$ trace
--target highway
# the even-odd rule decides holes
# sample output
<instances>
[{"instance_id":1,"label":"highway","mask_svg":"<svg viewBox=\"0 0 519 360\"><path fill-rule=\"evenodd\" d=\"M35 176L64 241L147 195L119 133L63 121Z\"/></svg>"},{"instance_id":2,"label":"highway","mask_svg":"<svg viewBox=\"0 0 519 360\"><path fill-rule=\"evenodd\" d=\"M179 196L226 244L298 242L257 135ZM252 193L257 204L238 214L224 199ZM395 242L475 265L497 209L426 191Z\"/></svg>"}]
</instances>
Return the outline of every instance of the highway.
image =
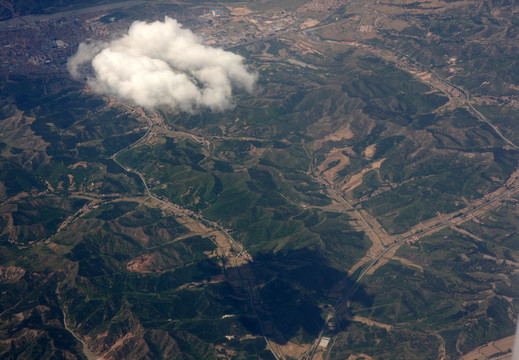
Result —
<instances>
[{"instance_id":1,"label":"highway","mask_svg":"<svg viewBox=\"0 0 519 360\"><path fill-rule=\"evenodd\" d=\"M360 212L348 202L345 198L338 194L328 182L321 178L322 182L329 184L327 190L331 197L336 199L348 209L353 209L358 219L360 219L364 225L366 232L371 233L383 249L361 272L350 289L337 301L333 308L337 310L354 294L359 284L365 277L379 262L383 258L393 249L412 239L417 240L428 234L446 227L450 225L455 218L463 218L484 208L493 206L505 198L519 191L519 185L516 180L512 180L513 186L507 187L505 191L478 205L472 207L470 203L463 209L450 215L447 220L440 222L421 230L419 234L411 234L395 241L389 245L385 245L380 239L373 228L367 222ZM484 122L490 126L499 137L514 149L519 150L519 146L509 139L479 111L474 106L471 102L471 97L469 92L465 89L443 78L432 69L426 65L415 59L394 49L382 48L400 56L404 56L411 61L425 69L442 83L451 87L459 91L464 95L467 105L480 121ZM334 316L328 316L313 347L306 356L301 359L305 360L309 360L313 359L330 321ZM358 44L363 41L360 35L360 28L367 12L373 3L368 3L365 8L356 30L357 40Z\"/></svg>"},{"instance_id":2,"label":"highway","mask_svg":"<svg viewBox=\"0 0 519 360\"><path fill-rule=\"evenodd\" d=\"M148 128L144 135L133 143L113 154L110 158L125 171L136 174L141 180L144 187L144 192L146 196L168 207L181 212L182 214L190 217L194 220L203 224L208 227L216 230L223 234L228 241L230 245L237 253L230 261L237 272L241 286L248 296L251 308L259 324L261 333L267 347L276 360L281 360L273 347L265 332L264 325L258 313L255 302L259 302L256 291L256 286L253 282L253 275L252 270L246 260L239 264L239 260L243 258L250 258L242 244L237 241L224 229L218 224L208 220L201 216L193 212L184 209L176 204L171 203L155 196L150 190L148 186L145 178L139 171L130 168L124 165L117 160L117 156L124 152L128 151L146 139L155 125L153 121L142 110L141 114L148 121ZM178 132L181 134L200 138L200 136L185 132ZM209 238L218 248L222 249L219 243L209 237ZM131 111L136 110L131 107L123 103L119 103ZM246 271L250 272L247 281L243 273ZM165 128L165 124L161 123L162 127ZM223 250L221 254L226 254ZM169 131L176 132L170 129Z\"/></svg>"},{"instance_id":3,"label":"highway","mask_svg":"<svg viewBox=\"0 0 519 360\"><path fill-rule=\"evenodd\" d=\"M384 246L384 250L379 253L371 262L368 266L364 268L355 281L353 285L336 303L333 307L335 309L339 309L353 294L357 289L358 285L374 266L376 266L381 259L391 250L414 238L420 238L433 232L449 226L454 218L462 218L467 216L487 207L493 206L505 198L519 191L519 185L515 185L502 193L476 206L469 206L458 212L452 214L447 220L443 221L424 229L418 234L409 235L398 240L388 246ZM333 316L332 316L327 319L311 352L302 359L308 360L313 359L313 357L318 348L320 342L329 323ZM364 224L367 226L366 231L374 231L367 223Z\"/></svg>"},{"instance_id":4,"label":"highway","mask_svg":"<svg viewBox=\"0 0 519 360\"><path fill-rule=\"evenodd\" d=\"M329 182L322 180L328 184L327 189L331 197L335 199L346 208L353 211L363 227L381 247L382 251L362 270L352 286L334 305L334 309L340 308L353 294L360 283L368 274L391 250L416 237L421 237L448 226L455 217L465 217L487 207L493 206L506 197L515 193L519 190L518 184L491 199L476 206L468 206L464 209L451 215L448 219L423 229L419 234L413 234L401 238L388 245L381 240L377 233L360 212L346 199L337 192ZM246 293L252 310L259 323L260 329L267 347L277 360L284 358L278 355L266 335L263 323L259 315L255 304L258 300L258 296L255 291L255 285L251 284L252 278L252 272L249 265L240 265L239 261L245 256L246 252L243 245L238 242L224 229L219 225L191 212L182 212L195 220L222 233L228 240L232 247L237 253L231 260L240 280L241 286ZM31 15L0 22L0 28L18 23L20 19L27 23L96 11L106 11L126 7L134 6L149 2L144 0L131 0L108 5L104 5L69 11L48 15ZM441 82L463 93L466 101L467 105L480 121L487 123L503 141L515 149L519 150L518 146L509 139L479 111L472 105L470 94L467 90L444 79L432 69L418 61L393 49L385 49L406 57L426 70ZM133 143L109 157L123 169L138 176L143 184L145 195L166 206L183 211L181 207L159 198L152 193L143 174L122 164L117 158L121 154L130 150L147 139L155 125L147 115L143 114L148 123L148 127L144 135ZM334 314L328 316L315 344L303 359L307 360L312 359L319 347L320 342ZM292 29L266 38L258 39L248 43L229 46L228 49L258 42L263 42L277 37L283 33L293 31ZM357 27L357 43L362 41L359 31L366 14L372 4L367 4ZM315 29L330 25L333 21L327 18L326 21L308 29ZM201 136L188 133L181 133L193 136ZM130 106L125 105L128 109L133 110ZM250 270L251 274L244 274ZM78 340L82 341L72 333Z\"/></svg>"}]
</instances>

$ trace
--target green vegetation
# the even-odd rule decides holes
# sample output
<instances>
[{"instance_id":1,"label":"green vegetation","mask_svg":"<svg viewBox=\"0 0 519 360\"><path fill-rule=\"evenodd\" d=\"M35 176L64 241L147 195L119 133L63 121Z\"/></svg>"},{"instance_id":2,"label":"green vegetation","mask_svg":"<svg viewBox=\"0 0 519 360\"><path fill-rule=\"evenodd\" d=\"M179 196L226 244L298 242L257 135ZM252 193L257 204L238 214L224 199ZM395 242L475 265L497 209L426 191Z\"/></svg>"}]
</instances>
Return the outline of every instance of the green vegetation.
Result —
<instances>
[{"instance_id":1,"label":"green vegetation","mask_svg":"<svg viewBox=\"0 0 519 360\"><path fill-rule=\"evenodd\" d=\"M495 247L466 235L452 230L445 230L422 239L418 245L403 246L397 251L397 256L408 259L411 263L403 263L392 261L378 269L376 273L365 280L365 291L375 299L370 307L354 306L353 313L386 324L410 324L404 329L416 329L419 333L441 331L447 345L447 355L452 358L459 356L458 351L465 353L482 344L513 334L515 326L511 318L505 313L512 310L512 305L501 295L511 289L511 284L504 281L501 274L511 274L514 267L499 260L494 252ZM412 340L406 340L402 344L412 344ZM493 292L493 286L503 290ZM396 332L405 330L398 325ZM376 348L372 352L381 351Z\"/></svg>"},{"instance_id":2,"label":"green vegetation","mask_svg":"<svg viewBox=\"0 0 519 360\"><path fill-rule=\"evenodd\" d=\"M463 223L459 226L477 236L485 241L486 246L500 258L516 261L517 257L511 254L519 250L517 242L518 236L515 211L515 201L507 201L496 209L491 211L487 214L476 221L472 220Z\"/></svg>"},{"instance_id":3,"label":"green vegetation","mask_svg":"<svg viewBox=\"0 0 519 360\"><path fill-rule=\"evenodd\" d=\"M365 354L375 359L435 359L444 345L446 359L455 359L481 345L512 334L518 299L516 265L519 258L516 198L511 195L478 210L475 201L498 189L512 191L507 179L519 168L518 153L468 107L465 94L439 81L431 71L470 92L472 104L511 141L519 139L515 123L517 88L517 20L511 18L512 8L507 2L477 4L458 2L432 9L430 4L375 2L366 7L352 2L337 8L334 3L313 2L309 10L300 9L307 1L297 0L242 2L228 1L231 6L249 6L258 25L267 15L279 23L312 19L323 21L310 32L278 32L276 36L235 48L259 74L257 93L235 92L235 108L221 113L184 113L169 109L136 111L96 95L59 73L29 76L5 75L0 91L0 358L82 358L80 345L64 327L64 313L69 327L99 353L112 348L114 358L272 359L262 335L279 344L312 344L331 315L325 335L333 337L330 360ZM475 210L469 219L458 215L448 227L402 245L356 285L359 274L371 264L377 252L363 230L373 230L356 213L330 197L334 192L375 218L390 235L403 233L421 222L468 207ZM62 3L23 1L13 7L18 14L56 11ZM197 14L214 5L198 1L194 4L157 4L157 8L188 14L194 5ZM219 229L224 229L246 251L221 249ZM124 9L99 18L106 27L114 20L128 21L132 13ZM239 22L227 21L225 13L213 27L219 37ZM131 346L113 346L125 336L132 336ZM206 23L197 16L191 25L205 29ZM143 181L154 198L146 196ZM342 42L358 39L356 46Z\"/></svg>"},{"instance_id":4,"label":"green vegetation","mask_svg":"<svg viewBox=\"0 0 519 360\"><path fill-rule=\"evenodd\" d=\"M333 358L346 358L351 355L362 353L368 353L373 357L380 359L394 356L404 359L435 359L438 355L439 341L437 337L409 331L402 329L397 329L389 331L372 326L365 325L361 323L353 323L348 332L342 333L337 337L337 342L330 353Z\"/></svg>"}]
</instances>

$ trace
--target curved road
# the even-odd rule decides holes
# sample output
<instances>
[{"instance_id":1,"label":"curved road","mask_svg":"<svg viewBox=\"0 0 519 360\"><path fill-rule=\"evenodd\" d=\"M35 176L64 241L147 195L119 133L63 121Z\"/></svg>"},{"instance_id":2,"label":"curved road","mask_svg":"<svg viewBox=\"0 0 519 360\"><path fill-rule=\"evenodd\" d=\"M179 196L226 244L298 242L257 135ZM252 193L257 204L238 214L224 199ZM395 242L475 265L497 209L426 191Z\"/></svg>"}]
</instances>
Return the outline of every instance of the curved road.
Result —
<instances>
[{"instance_id":1,"label":"curved road","mask_svg":"<svg viewBox=\"0 0 519 360\"><path fill-rule=\"evenodd\" d=\"M335 310L345 303L356 290L359 283L368 273L389 251L411 239L417 236L421 237L434 231L449 225L454 218L467 216L483 208L493 205L497 202L519 190L519 185L516 186L508 188L501 194L477 206L470 208L470 205L461 210L444 221L436 224L424 229L418 234L409 235L387 246L382 243L372 227L366 221L356 209L352 207L350 203L332 189L327 189L331 194L342 200L341 203L349 205L361 219L366 227L366 230L373 234L383 248L376 258L361 272L355 281L353 286L347 291L345 295L338 300L334 307ZM383 47L384 49L405 57L425 69L441 82L463 93L468 107L469 107L479 120L484 122L490 126L500 138L516 150L519 150L519 146L509 139L479 111L472 105L470 93L465 89L443 78L432 69L419 61L408 56L394 49L390 49ZM312 360L319 346L319 344L329 323L333 316L329 316L326 321L312 350L302 359L307 360ZM374 3L368 3L365 8L356 30L357 42L361 42L360 29L362 23L369 8Z\"/></svg>"},{"instance_id":2,"label":"curved road","mask_svg":"<svg viewBox=\"0 0 519 360\"><path fill-rule=\"evenodd\" d=\"M193 213L183 212L195 220L200 222L209 227L217 230L223 234L228 240L232 247L238 247L238 254L234 256L232 261L240 280L241 285L247 294L251 308L259 324L262 335L267 347L276 360L281 360L273 347L265 333L264 325L257 311L255 304L255 300L257 296L253 295L255 285L248 282L244 279L241 268L247 267L249 265L239 265L238 260L244 256L246 252L244 246L238 242L224 229L218 224L208 220L199 215ZM162 204L177 209L175 205L159 198L152 193L150 191L144 176L138 171L125 166L117 160L117 156L122 153L129 150L147 138L154 126L154 124L148 116L143 113L142 116L145 117L149 125L145 134L140 138L130 145L112 155L110 158L126 171L138 175L142 182L145 189L145 195ZM131 110L132 108L125 104L122 104ZM216 246L220 247L218 243L214 242ZM186 133L192 136L192 134Z\"/></svg>"}]
</instances>

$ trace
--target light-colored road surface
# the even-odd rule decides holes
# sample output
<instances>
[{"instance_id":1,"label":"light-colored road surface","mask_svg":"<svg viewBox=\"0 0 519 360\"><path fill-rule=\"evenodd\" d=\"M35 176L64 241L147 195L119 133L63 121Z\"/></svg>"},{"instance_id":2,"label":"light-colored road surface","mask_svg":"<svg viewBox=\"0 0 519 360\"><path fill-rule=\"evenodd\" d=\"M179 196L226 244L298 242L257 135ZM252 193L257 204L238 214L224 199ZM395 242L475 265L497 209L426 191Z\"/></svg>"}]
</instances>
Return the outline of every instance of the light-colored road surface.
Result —
<instances>
[{"instance_id":1,"label":"light-colored road surface","mask_svg":"<svg viewBox=\"0 0 519 360\"><path fill-rule=\"evenodd\" d=\"M86 356L87 360L97 360L98 358L94 353L90 351L85 342L77 336L74 332L68 325L65 311L62 310L63 314L63 323L66 330L78 341L82 344L82 350L84 355Z\"/></svg>"},{"instance_id":2,"label":"light-colored road surface","mask_svg":"<svg viewBox=\"0 0 519 360\"><path fill-rule=\"evenodd\" d=\"M156 196L151 192L148 186L144 175L139 172L124 165L117 160L118 155L133 148L147 139L151 131L156 123L143 112L145 111L139 111L148 122L149 126L145 134L139 139L130 145L111 156L111 159L127 172L133 173L139 176L144 187L146 196L168 207L176 210L198 222L221 233L229 242L230 246L234 250L235 256L228 251L222 251L221 253L229 257L228 260L232 264L239 278L241 286L248 296L251 308L259 324L262 335L269 350L276 359L281 360L277 352L266 335L264 325L258 313L256 305L260 303L259 296L254 280L254 276L251 268L246 259L251 257L246 251L243 245L237 241L223 228L218 224L204 218L203 216L181 208L178 205L171 203ZM199 137L198 135L182 132L180 134L185 135ZM166 127L161 118L159 125L164 128ZM221 249L221 244L215 241L212 242ZM123 104L126 108L133 110L130 106Z\"/></svg>"},{"instance_id":3,"label":"light-colored road surface","mask_svg":"<svg viewBox=\"0 0 519 360\"><path fill-rule=\"evenodd\" d=\"M379 263L386 256L392 258L397 251L392 251L411 239L415 240L449 226L455 218L462 218L480 211L497 205L503 198L519 193L519 183L515 178L515 172L508 181L506 186L493 193L495 195L485 200L479 200L469 204L463 209L454 213L442 216L441 220L433 219L428 220L428 224L434 223L435 224L421 227L419 234L408 234L402 237L394 236L394 242L388 246L382 242L376 232L357 209L352 207L350 203L336 192L331 185L327 190L330 195L342 204L349 210L353 209L355 216L365 228L364 230L373 242L377 242L383 248L378 255L363 269L355 281L353 286L338 300L333 309L337 310L344 305L355 291L358 285ZM394 53L399 56L405 56L416 64L420 66L442 83L457 90L462 93L469 108L477 117L481 121L489 125L502 140L515 149L519 150L519 146L505 136L498 127L493 124L479 111L475 108L471 102L471 97L469 92L463 88L444 79L431 68L412 58L393 49ZM319 347L319 344L332 317L328 317L311 351L302 359L307 360L313 359ZM372 3L366 5L363 13L356 30L357 38L357 42L361 43L362 41L359 30L367 12L372 4ZM499 359L509 359L511 354L507 354ZM384 47L386 51L392 51Z\"/></svg>"},{"instance_id":4,"label":"light-colored road surface","mask_svg":"<svg viewBox=\"0 0 519 360\"><path fill-rule=\"evenodd\" d=\"M454 218L469 215L496 205L503 199L510 195L517 193L519 189L519 184L515 183L498 195L476 205L471 204L461 211L442 217L441 221L429 220L427 225L421 228L419 234L407 234L403 236L393 236L394 241L390 244L384 242L358 209L353 206L328 183L327 190L330 196L338 202L348 211L353 212L359 223L371 240L380 246L378 255L363 264L363 269L355 281L355 285L335 304L335 309L340 308L356 290L356 286L378 265L383 258L390 256L394 250L407 241L417 237L422 237L449 226ZM276 359L280 358L265 335L263 324L260 319L255 305L258 301L255 286L251 283L252 275L250 268L244 267L241 260L246 254L243 246L237 242L222 228L218 225L194 214L188 214L196 220L222 233L229 241L236 251L237 255L231 260L237 270L239 278L243 288L248 295L252 310L258 319L267 346ZM130 0L107 5L103 5L62 12L48 15L31 15L0 22L0 28L23 23L23 24L78 14L99 11L107 11L144 4L151 1L139 0ZM502 140L515 149L519 149L517 145L504 136L502 132L474 107L470 100L470 94L464 89L442 78L435 71L415 60L411 59L444 84L460 91L465 98L467 105L478 118L489 125ZM178 206L155 196L150 190L143 174L120 163L117 159L118 155L131 149L147 139L154 125L152 121L146 116L149 123L146 133L138 140L124 149L120 150L111 157L125 171L134 173L140 178L145 190L145 195L166 206L178 208ZM329 316L312 350L306 355L305 359L313 359L325 330L333 316ZM362 42L359 32L360 27L371 4L367 4L357 28L357 41ZM257 42L268 40L264 39L253 40ZM199 136L201 135L186 133L191 136ZM281 35L277 34L272 37Z\"/></svg>"}]
</instances>

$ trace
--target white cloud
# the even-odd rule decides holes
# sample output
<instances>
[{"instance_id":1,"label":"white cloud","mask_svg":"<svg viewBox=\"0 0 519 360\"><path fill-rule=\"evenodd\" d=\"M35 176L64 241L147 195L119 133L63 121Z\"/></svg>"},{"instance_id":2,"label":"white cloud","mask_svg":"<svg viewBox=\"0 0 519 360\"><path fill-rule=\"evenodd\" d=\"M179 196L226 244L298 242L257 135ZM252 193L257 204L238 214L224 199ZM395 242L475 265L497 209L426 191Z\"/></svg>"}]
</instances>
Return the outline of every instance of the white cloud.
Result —
<instances>
[{"instance_id":1,"label":"white cloud","mask_svg":"<svg viewBox=\"0 0 519 360\"><path fill-rule=\"evenodd\" d=\"M80 45L76 54L70 58L67 65L71 75L77 79L86 77L89 86L97 92L114 95L124 100L130 100L141 106L152 108L159 106L168 106L186 111L191 111L201 108L208 108L214 111L220 111L233 107L232 86L252 92L258 75L250 71L244 63L242 57L233 53L204 45L201 39L188 29L184 29L176 20L166 17L163 22L148 23L137 21L132 24L127 35L107 43L95 42Z\"/></svg>"}]
</instances>

